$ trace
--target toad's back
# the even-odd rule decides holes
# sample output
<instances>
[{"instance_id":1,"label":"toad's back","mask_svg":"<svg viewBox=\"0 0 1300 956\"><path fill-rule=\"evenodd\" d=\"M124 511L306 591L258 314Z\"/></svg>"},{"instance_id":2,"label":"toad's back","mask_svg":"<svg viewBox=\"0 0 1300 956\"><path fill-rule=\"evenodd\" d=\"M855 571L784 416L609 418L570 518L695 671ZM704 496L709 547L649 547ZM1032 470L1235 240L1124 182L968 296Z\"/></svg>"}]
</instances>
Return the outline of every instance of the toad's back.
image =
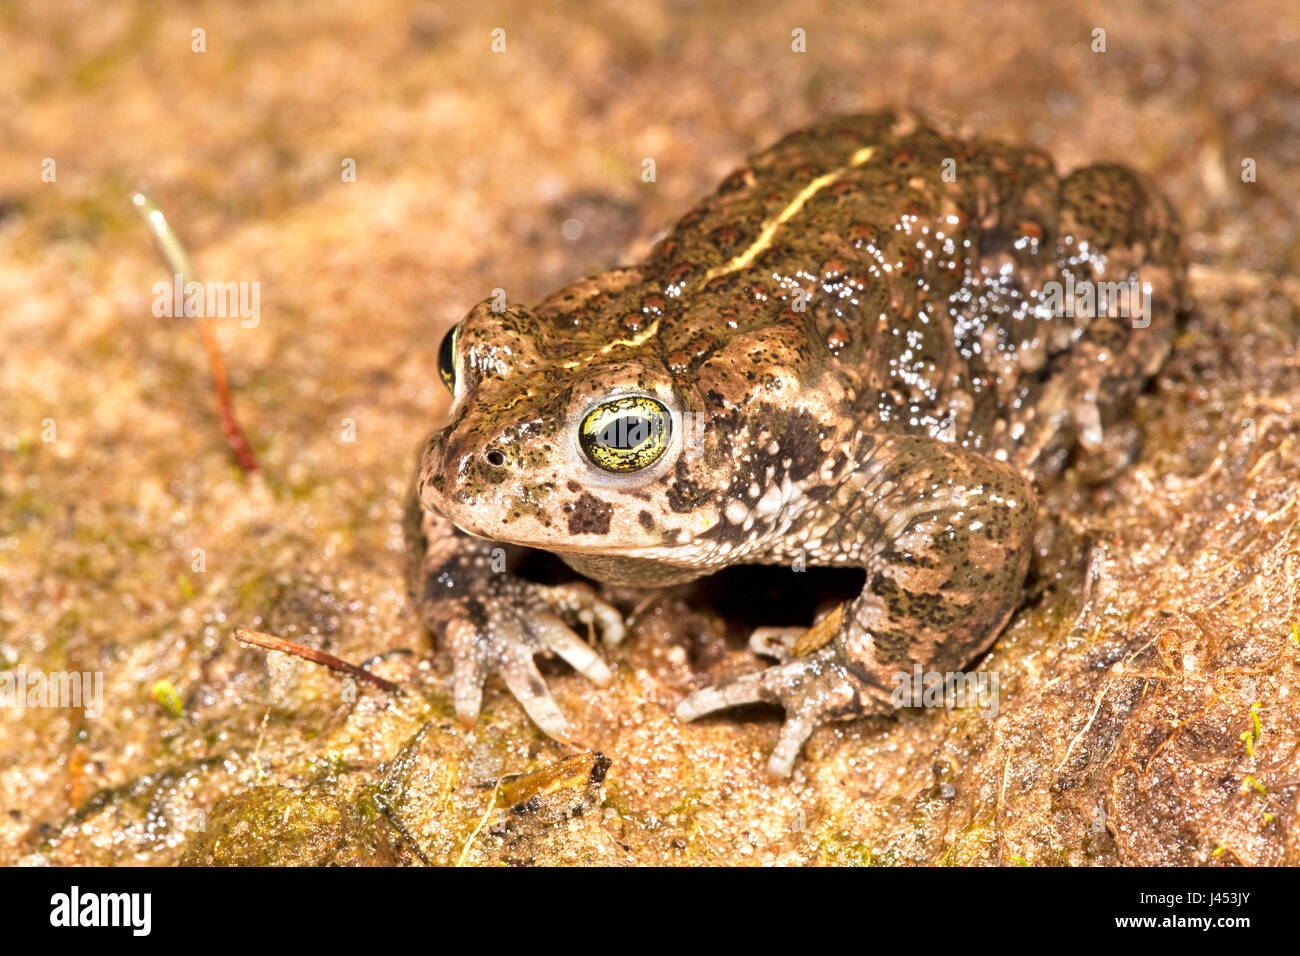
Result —
<instances>
[{"instance_id":1,"label":"toad's back","mask_svg":"<svg viewBox=\"0 0 1300 956\"><path fill-rule=\"evenodd\" d=\"M1048 155L1029 148L946 137L907 118L877 114L845 118L788 136L747 162L683 218L620 289L605 288L596 299L553 297L542 310L567 330L601 320L614 326L590 330L605 341L644 333L653 321L655 342L673 374L712 378L761 373L770 364L795 365L805 377L805 388L818 388L820 375L836 375L848 389L846 414L881 430L922 433L1050 471L1074 438L1095 450L1105 429L1166 356L1186 277L1175 220L1166 202L1127 167L1097 164L1060 179ZM724 346L741 335L758 342L747 366L737 367Z\"/></svg>"}]
</instances>

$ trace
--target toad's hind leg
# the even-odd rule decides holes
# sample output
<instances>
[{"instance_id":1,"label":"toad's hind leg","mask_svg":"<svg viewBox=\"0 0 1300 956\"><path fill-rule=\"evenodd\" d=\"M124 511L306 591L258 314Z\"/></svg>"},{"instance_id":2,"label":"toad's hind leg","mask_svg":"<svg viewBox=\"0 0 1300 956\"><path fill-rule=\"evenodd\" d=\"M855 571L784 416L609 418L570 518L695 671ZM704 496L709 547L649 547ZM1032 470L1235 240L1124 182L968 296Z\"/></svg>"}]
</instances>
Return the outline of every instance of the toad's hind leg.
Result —
<instances>
[{"instance_id":1,"label":"toad's hind leg","mask_svg":"<svg viewBox=\"0 0 1300 956\"><path fill-rule=\"evenodd\" d=\"M824 630L828 640L804 643L802 657L696 692L680 702L678 716L688 720L721 708L758 701L779 703L786 708L786 720L768 766L774 776L788 776L803 742L817 726L828 721L891 712L899 703L895 691L918 665L923 672L956 673L989 646L1016 607L1030 558L1036 503L1031 486L1011 465L936 440L922 437L894 437L877 447L856 473L861 480L827 502L825 515L814 516L815 535L825 544L838 540L838 554L810 554L810 562L843 564L843 552L861 555L867 579L859 596L836 612L840 620Z\"/></svg>"},{"instance_id":2,"label":"toad's hind leg","mask_svg":"<svg viewBox=\"0 0 1300 956\"><path fill-rule=\"evenodd\" d=\"M867 578L862 593L849 604L834 643L850 671L875 688L893 688L899 674L920 665L924 671L957 672L990 645L1017 605L1031 555L1036 501L1031 485L1012 465L923 437L890 441L880 452L889 462L867 491L873 512L881 523L881 535L866 561Z\"/></svg>"},{"instance_id":3,"label":"toad's hind leg","mask_svg":"<svg viewBox=\"0 0 1300 956\"><path fill-rule=\"evenodd\" d=\"M1060 183L1056 278L1076 292L1069 311L1044 320L1039 331L1051 345L1042 394L1012 413L1014 427L1005 431L1001 447L1018 466L1042 479L1060 470L1077 444L1084 467L1080 473L1088 481L1103 480L1134 458L1142 436L1131 427L1131 402L1164 362L1186 312L1187 267L1174 211L1139 174L1119 165L1100 164L1077 170Z\"/></svg>"}]
</instances>

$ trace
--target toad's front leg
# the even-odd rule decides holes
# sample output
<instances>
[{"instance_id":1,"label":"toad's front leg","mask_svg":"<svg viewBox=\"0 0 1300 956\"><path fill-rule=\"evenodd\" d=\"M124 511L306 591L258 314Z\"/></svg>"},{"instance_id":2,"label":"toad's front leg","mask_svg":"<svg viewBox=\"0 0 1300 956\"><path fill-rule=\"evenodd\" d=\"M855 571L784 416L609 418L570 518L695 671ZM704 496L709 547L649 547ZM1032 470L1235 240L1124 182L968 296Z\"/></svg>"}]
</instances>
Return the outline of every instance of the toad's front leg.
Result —
<instances>
[{"instance_id":1,"label":"toad's front leg","mask_svg":"<svg viewBox=\"0 0 1300 956\"><path fill-rule=\"evenodd\" d=\"M524 550L467 535L446 519L422 509L413 489L407 500L405 523L411 595L425 624L441 638L452 658L453 707L464 724L473 725L480 711L483 688L489 676L497 673L537 726L555 740L569 741L569 726L533 661L536 654L556 654L600 687L610 683L613 675L598 653L571 628L584 625L599 631L607 644L616 644L626 632L619 610L596 597L592 587L579 583L547 587L515 576L505 567L508 552Z\"/></svg>"},{"instance_id":2,"label":"toad's front leg","mask_svg":"<svg viewBox=\"0 0 1300 956\"><path fill-rule=\"evenodd\" d=\"M823 722L893 712L892 694L901 674L910 674L918 664L922 671L956 672L989 647L1016 607L1030 558L1036 503L1030 484L1010 465L932 438L891 436L878 444L839 490L807 524L807 540L821 543L809 550L808 563L844 565L846 556L860 555L867 577L860 596L835 611L839 624L829 629L826 641L801 642L804 653L788 662L692 693L677 706L678 717L687 721L721 708L759 701L781 703L787 716L767 769L773 776L787 777L805 739Z\"/></svg>"}]
</instances>

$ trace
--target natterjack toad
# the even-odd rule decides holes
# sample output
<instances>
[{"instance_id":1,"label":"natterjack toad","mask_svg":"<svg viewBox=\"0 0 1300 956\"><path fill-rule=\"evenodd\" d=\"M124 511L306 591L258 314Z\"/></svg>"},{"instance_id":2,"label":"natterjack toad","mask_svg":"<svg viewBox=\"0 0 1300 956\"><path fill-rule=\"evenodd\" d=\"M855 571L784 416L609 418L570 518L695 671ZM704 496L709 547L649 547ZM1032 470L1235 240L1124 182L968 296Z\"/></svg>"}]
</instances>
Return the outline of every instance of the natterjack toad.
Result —
<instances>
[{"instance_id":1,"label":"natterjack toad","mask_svg":"<svg viewBox=\"0 0 1300 956\"><path fill-rule=\"evenodd\" d=\"M1168 352L1186 272L1170 208L1124 167L1098 164L1059 179L1048 156L1027 148L949 138L908 118L879 114L838 119L787 137L752 159L681 220L641 264L576 281L535 307L477 305L444 340L438 366L454 397L449 422L423 447L408 513L415 600L452 655L454 707L467 723L477 718L485 679L496 672L546 734L565 740L567 724L533 663L537 652L554 652L599 685L612 678L600 654L569 628L592 621L611 645L625 633L621 615L585 585L543 586L507 574L505 544L554 552L583 576L645 588L681 582L739 563L851 566L866 571L863 591L811 632L788 661L692 694L676 708L682 720L754 700L780 703L787 714L768 768L787 776L805 739L822 722L890 712L898 673L959 671L989 646L1020 600L1036 517L1035 485L1054 479L1078 450L1097 458L1112 450L1103 440Z\"/></svg>"}]
</instances>

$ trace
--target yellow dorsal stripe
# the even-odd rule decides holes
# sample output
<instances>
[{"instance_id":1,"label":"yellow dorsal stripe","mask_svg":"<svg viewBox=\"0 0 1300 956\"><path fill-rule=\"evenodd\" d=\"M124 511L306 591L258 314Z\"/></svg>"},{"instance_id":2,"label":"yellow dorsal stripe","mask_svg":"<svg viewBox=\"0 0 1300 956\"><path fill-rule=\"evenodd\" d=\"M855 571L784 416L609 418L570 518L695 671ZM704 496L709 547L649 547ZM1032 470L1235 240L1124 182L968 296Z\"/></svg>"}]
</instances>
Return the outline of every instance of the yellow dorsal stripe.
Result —
<instances>
[{"instance_id":1,"label":"yellow dorsal stripe","mask_svg":"<svg viewBox=\"0 0 1300 956\"><path fill-rule=\"evenodd\" d=\"M599 356L606 354L614 348L620 346L636 347L642 344L658 333L659 321L657 317L651 324L631 338L614 340L576 360L561 364L561 368L573 368L586 363Z\"/></svg>"},{"instance_id":2,"label":"yellow dorsal stripe","mask_svg":"<svg viewBox=\"0 0 1300 956\"><path fill-rule=\"evenodd\" d=\"M773 238L780 227L794 217L814 195L852 170L868 162L874 153L874 147L859 148L851 157L847 164L815 178L804 187L776 217L768 220L759 236L743 253L727 262L710 270L701 281L707 282L717 277L746 267L771 244ZM659 321L657 317L648 327L630 338L614 340L576 360L564 363L559 367L569 369L588 363L620 346L635 347L643 344L659 332Z\"/></svg>"},{"instance_id":3,"label":"yellow dorsal stripe","mask_svg":"<svg viewBox=\"0 0 1300 956\"><path fill-rule=\"evenodd\" d=\"M780 226L796 215L810 198L828 185L842 177L845 173L866 163L874 153L874 147L863 147L855 152L846 165L817 177L807 184L775 218L768 221L756 241L741 254L727 262L710 270L702 281L707 282L717 277L746 267L768 247Z\"/></svg>"}]
</instances>

